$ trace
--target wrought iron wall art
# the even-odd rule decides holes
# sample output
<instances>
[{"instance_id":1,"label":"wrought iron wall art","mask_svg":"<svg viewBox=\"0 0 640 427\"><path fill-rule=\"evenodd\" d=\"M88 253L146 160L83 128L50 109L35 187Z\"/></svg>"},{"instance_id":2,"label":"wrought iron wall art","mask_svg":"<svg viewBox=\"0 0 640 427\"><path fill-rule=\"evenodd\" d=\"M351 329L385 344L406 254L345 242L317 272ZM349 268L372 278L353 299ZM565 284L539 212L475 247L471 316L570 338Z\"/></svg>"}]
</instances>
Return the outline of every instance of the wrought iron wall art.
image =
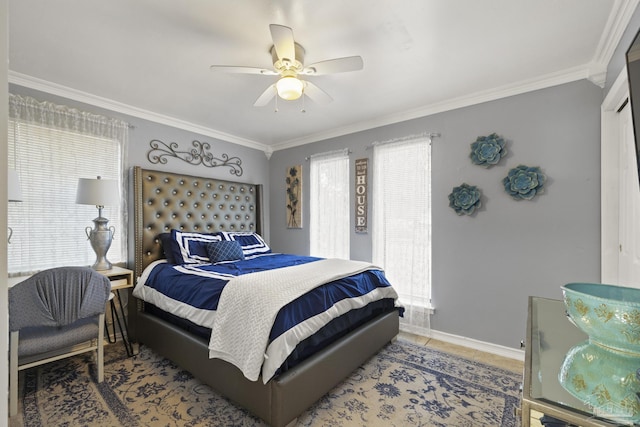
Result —
<instances>
[{"instance_id":1,"label":"wrought iron wall art","mask_svg":"<svg viewBox=\"0 0 640 427\"><path fill-rule=\"evenodd\" d=\"M194 148L182 151L179 148L178 143L174 142L167 144L159 140L155 139L150 141L151 150L148 151L147 156L150 163L155 164L166 164L169 157L174 157L184 161L192 165L203 165L210 168L221 167L229 167L231 175L242 176L243 172L241 159L237 157L230 157L224 153L218 158L208 151L211 147L210 143L194 140L192 144Z\"/></svg>"},{"instance_id":2,"label":"wrought iron wall art","mask_svg":"<svg viewBox=\"0 0 640 427\"><path fill-rule=\"evenodd\" d=\"M453 188L452 192L449 195L449 206L459 215L473 215L481 206L481 191L475 186L471 186L465 183L461 185Z\"/></svg>"},{"instance_id":3,"label":"wrought iron wall art","mask_svg":"<svg viewBox=\"0 0 640 427\"><path fill-rule=\"evenodd\" d=\"M470 157L473 164L480 165L487 168L497 164L507 153L505 146L505 140L493 132L490 136L479 136L476 141L471 144L471 150Z\"/></svg>"},{"instance_id":4,"label":"wrought iron wall art","mask_svg":"<svg viewBox=\"0 0 640 427\"><path fill-rule=\"evenodd\" d=\"M539 167L530 167L523 165L519 165L509 171L507 176L503 179L504 189L510 196L516 200L532 200L537 194L541 194L544 190L544 186L546 178Z\"/></svg>"}]
</instances>

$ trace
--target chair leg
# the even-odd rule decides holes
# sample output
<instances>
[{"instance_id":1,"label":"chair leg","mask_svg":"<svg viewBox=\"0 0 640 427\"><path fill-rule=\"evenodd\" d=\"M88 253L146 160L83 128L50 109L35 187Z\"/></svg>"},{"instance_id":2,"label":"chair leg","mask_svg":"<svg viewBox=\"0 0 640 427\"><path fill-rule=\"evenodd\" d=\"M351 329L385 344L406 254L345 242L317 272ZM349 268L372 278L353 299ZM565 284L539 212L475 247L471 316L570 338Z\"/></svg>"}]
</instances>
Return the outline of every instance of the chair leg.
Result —
<instances>
[{"instance_id":1,"label":"chair leg","mask_svg":"<svg viewBox=\"0 0 640 427\"><path fill-rule=\"evenodd\" d=\"M10 386L9 389L9 416L12 417L16 415L18 411L18 353L19 331L12 331L10 335L10 352L9 375Z\"/></svg>"},{"instance_id":2,"label":"chair leg","mask_svg":"<svg viewBox=\"0 0 640 427\"><path fill-rule=\"evenodd\" d=\"M98 382L101 383L104 378L104 321L105 317L104 313L99 316L98 338L97 349L97 360Z\"/></svg>"}]
</instances>

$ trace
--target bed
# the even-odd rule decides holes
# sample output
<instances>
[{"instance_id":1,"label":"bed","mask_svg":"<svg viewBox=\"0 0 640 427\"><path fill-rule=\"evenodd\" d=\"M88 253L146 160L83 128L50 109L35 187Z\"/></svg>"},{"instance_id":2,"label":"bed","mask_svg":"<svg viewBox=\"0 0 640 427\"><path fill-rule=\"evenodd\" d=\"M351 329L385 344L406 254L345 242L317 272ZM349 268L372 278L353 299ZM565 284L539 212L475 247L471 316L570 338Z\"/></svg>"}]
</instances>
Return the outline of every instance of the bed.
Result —
<instances>
[{"instance_id":1,"label":"bed","mask_svg":"<svg viewBox=\"0 0 640 427\"><path fill-rule=\"evenodd\" d=\"M299 415L373 355L397 335L399 326L399 309L387 306L369 312L366 319L356 323L337 338L314 348L312 354L301 352L301 358L284 363L268 381L262 376L257 380L248 379L245 371L220 358L210 358L210 341L196 328L190 328L171 314L166 314L154 303L145 302L130 295L133 299L129 305L129 331L132 341L143 344L182 367L223 395L273 426L278 427L293 424ZM133 167L135 273L137 278L147 277L150 267L156 264L163 265L165 256L161 243L161 234L182 232L207 233L261 233L263 229L262 208L262 187L257 185L183 175Z\"/></svg>"}]
</instances>

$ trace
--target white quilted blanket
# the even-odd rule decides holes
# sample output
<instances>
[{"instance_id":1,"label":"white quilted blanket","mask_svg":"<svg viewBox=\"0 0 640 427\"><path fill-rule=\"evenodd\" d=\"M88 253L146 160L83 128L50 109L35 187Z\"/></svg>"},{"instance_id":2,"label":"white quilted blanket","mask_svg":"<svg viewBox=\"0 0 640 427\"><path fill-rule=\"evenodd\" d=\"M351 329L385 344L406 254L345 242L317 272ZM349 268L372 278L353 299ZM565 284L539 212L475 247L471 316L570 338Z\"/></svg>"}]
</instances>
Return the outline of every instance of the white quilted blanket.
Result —
<instances>
[{"instance_id":1,"label":"white quilted blanket","mask_svg":"<svg viewBox=\"0 0 640 427\"><path fill-rule=\"evenodd\" d=\"M231 279L224 288L218 304L216 317L212 330L209 348L211 358L220 358L237 366L249 380L255 381L259 378L271 329L277 314L283 306L318 286L332 281L371 269L381 269L369 263L337 259L327 259L301 265L243 275ZM263 378L263 382L267 382L270 378Z\"/></svg>"}]
</instances>

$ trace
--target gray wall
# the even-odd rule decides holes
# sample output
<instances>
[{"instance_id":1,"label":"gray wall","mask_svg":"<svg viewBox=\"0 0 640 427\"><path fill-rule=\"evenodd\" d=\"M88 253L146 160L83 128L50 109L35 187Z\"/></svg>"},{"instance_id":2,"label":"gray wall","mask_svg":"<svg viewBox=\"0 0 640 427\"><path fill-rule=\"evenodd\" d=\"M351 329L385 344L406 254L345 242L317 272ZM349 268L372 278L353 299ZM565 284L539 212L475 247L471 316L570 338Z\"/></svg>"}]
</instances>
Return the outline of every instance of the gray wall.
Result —
<instances>
[{"instance_id":1,"label":"gray wall","mask_svg":"<svg viewBox=\"0 0 640 427\"><path fill-rule=\"evenodd\" d=\"M434 330L515 348L525 336L527 296L532 295L561 298L560 285L573 281L598 281L600 276L600 111L602 90L587 80L563 85L303 146L275 152L271 160L271 243L275 251L309 253L308 220L309 193L308 164L304 158L311 154L347 147L351 148L352 174L355 159L372 156L372 151L365 148L372 142L426 131L442 133L432 142L433 278L433 303L437 309L431 321ZM520 164L541 167L548 178L546 192L532 201L514 201L504 192L501 181L509 169ZM296 163L304 165L304 229L289 230L285 223L285 170ZM469 158L470 142L493 131L507 139L509 154L498 166L488 169L472 165ZM473 217L459 217L448 205L448 195L454 186L464 183L478 186L483 192L483 208ZM371 260L371 233L364 235L351 233L352 259Z\"/></svg>"}]
</instances>

